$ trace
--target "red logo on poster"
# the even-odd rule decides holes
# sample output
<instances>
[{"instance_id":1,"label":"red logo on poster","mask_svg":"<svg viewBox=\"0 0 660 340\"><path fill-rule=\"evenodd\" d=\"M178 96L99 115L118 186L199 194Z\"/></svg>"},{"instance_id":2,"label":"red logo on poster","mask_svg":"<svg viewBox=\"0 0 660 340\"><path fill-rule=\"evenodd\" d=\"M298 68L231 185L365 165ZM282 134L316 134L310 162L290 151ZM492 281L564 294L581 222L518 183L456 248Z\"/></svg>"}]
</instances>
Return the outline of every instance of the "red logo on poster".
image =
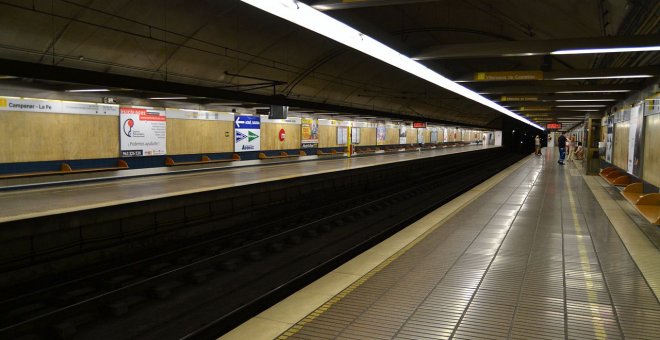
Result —
<instances>
[{"instance_id":1,"label":"red logo on poster","mask_svg":"<svg viewBox=\"0 0 660 340\"><path fill-rule=\"evenodd\" d=\"M280 141L284 141L285 140L285 136L286 134L284 129L280 129L279 134L279 139Z\"/></svg>"}]
</instances>

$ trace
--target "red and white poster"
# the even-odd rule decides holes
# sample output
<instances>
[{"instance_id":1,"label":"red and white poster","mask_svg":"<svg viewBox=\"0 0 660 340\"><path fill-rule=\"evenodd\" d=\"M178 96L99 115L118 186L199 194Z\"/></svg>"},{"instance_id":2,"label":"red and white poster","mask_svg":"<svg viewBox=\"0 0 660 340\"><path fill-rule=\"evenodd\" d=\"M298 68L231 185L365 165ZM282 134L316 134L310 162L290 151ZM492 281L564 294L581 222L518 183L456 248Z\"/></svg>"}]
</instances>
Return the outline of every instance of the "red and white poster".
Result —
<instances>
[{"instance_id":1,"label":"red and white poster","mask_svg":"<svg viewBox=\"0 0 660 340\"><path fill-rule=\"evenodd\" d=\"M159 109L140 107L120 107L120 135L121 157L132 157L162 155L166 154L166 117L165 110Z\"/></svg>"}]
</instances>

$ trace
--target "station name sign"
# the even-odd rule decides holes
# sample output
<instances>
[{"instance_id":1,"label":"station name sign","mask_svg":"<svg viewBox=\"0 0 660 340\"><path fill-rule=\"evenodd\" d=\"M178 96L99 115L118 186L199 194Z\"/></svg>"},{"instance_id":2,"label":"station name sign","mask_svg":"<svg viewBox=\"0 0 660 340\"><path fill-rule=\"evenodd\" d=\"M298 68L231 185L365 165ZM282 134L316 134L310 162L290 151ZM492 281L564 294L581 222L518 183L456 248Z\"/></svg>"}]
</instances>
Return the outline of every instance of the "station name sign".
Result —
<instances>
[{"instance_id":1,"label":"station name sign","mask_svg":"<svg viewBox=\"0 0 660 340\"><path fill-rule=\"evenodd\" d=\"M474 81L514 81L537 80L544 80L544 75L542 71L500 71L498 72L478 72L474 74Z\"/></svg>"},{"instance_id":2,"label":"station name sign","mask_svg":"<svg viewBox=\"0 0 660 340\"><path fill-rule=\"evenodd\" d=\"M545 125L548 130L558 130L562 128L562 124L560 123L549 123Z\"/></svg>"}]
</instances>

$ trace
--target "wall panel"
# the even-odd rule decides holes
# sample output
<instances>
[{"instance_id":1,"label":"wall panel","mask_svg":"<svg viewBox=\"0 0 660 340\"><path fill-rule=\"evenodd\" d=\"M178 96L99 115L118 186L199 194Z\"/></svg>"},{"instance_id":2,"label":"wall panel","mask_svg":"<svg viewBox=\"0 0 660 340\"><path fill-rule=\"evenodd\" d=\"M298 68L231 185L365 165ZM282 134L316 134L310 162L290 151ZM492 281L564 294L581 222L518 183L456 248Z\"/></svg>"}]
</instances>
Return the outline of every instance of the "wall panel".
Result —
<instances>
[{"instance_id":1,"label":"wall panel","mask_svg":"<svg viewBox=\"0 0 660 340\"><path fill-rule=\"evenodd\" d=\"M301 145L301 125L297 124L271 123L261 123L261 151L273 150L277 150L300 149ZM280 129L285 129L285 141L279 141L279 133Z\"/></svg>"},{"instance_id":2,"label":"wall panel","mask_svg":"<svg viewBox=\"0 0 660 340\"><path fill-rule=\"evenodd\" d=\"M417 129L413 128L407 128L406 131L406 144L416 144L417 142Z\"/></svg>"},{"instance_id":3,"label":"wall panel","mask_svg":"<svg viewBox=\"0 0 660 340\"><path fill-rule=\"evenodd\" d=\"M627 169L628 153L629 131L630 126L628 122L622 122L615 125L614 143L613 148L613 164L620 168L625 170Z\"/></svg>"},{"instance_id":4,"label":"wall panel","mask_svg":"<svg viewBox=\"0 0 660 340\"><path fill-rule=\"evenodd\" d=\"M365 128L360 128L361 130L361 140L359 145L368 146L375 146L377 143L377 138L376 134L377 132L375 127L363 127Z\"/></svg>"},{"instance_id":5,"label":"wall panel","mask_svg":"<svg viewBox=\"0 0 660 340\"><path fill-rule=\"evenodd\" d=\"M319 125L319 148L335 147L340 146L337 143L337 126L331 125Z\"/></svg>"},{"instance_id":6,"label":"wall panel","mask_svg":"<svg viewBox=\"0 0 660 340\"><path fill-rule=\"evenodd\" d=\"M399 129L397 128L388 128L390 127L386 128L386 139L384 143L386 145L394 145L399 144Z\"/></svg>"},{"instance_id":7,"label":"wall panel","mask_svg":"<svg viewBox=\"0 0 660 340\"><path fill-rule=\"evenodd\" d=\"M171 155L182 154L193 154L234 152L233 137L233 122L226 121L206 120L178 119L167 119L167 153Z\"/></svg>"},{"instance_id":8,"label":"wall panel","mask_svg":"<svg viewBox=\"0 0 660 340\"><path fill-rule=\"evenodd\" d=\"M644 148L642 176L644 180L660 188L660 152L657 147L660 147L660 114L655 114L650 116L645 117Z\"/></svg>"},{"instance_id":9,"label":"wall panel","mask_svg":"<svg viewBox=\"0 0 660 340\"><path fill-rule=\"evenodd\" d=\"M119 157L119 121L117 116L40 113L12 112L0 112L0 163L12 163L19 162L108 158Z\"/></svg>"}]
</instances>

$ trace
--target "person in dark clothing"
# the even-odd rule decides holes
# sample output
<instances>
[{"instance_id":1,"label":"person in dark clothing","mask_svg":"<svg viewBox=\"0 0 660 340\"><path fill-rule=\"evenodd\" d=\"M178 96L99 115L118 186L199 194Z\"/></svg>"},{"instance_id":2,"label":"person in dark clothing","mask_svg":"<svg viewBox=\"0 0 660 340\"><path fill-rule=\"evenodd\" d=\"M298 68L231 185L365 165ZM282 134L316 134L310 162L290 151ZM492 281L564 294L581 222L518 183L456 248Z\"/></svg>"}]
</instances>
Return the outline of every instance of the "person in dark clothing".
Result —
<instances>
[{"instance_id":1,"label":"person in dark clothing","mask_svg":"<svg viewBox=\"0 0 660 340\"><path fill-rule=\"evenodd\" d=\"M564 166L564 162L566 153L566 145L567 139L564 134L563 132L558 139L559 154L559 158L558 163Z\"/></svg>"}]
</instances>

